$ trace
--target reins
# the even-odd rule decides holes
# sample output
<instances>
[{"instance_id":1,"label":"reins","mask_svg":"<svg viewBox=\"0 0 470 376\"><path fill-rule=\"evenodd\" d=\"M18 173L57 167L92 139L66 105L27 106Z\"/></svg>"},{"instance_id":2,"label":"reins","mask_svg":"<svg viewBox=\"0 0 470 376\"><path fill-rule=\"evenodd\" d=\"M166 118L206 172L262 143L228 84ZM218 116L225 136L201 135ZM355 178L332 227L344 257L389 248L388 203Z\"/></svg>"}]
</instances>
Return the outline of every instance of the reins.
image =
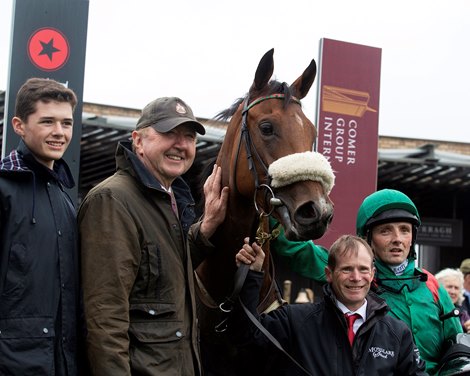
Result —
<instances>
[{"instance_id":1,"label":"reins","mask_svg":"<svg viewBox=\"0 0 470 376\"><path fill-rule=\"evenodd\" d=\"M226 331L227 327L227 323L229 318L228 314L231 313L238 298L245 281L249 269L249 265L241 264L236 271L234 278L234 287L232 292L218 307L222 313L226 314L226 316L220 323L215 326L215 331L219 333ZM260 216L259 223L256 233L256 241L261 247L268 241L276 238L280 233L279 229L280 225L279 222L269 234L263 230L263 219L268 217L263 212ZM271 268L273 271L274 267L272 262L272 258L270 258Z\"/></svg>"},{"instance_id":2,"label":"reins","mask_svg":"<svg viewBox=\"0 0 470 376\"><path fill-rule=\"evenodd\" d=\"M279 342L259 321L242 302L239 298L239 303L250 320L258 329L259 331L263 333L276 348L293 362L299 370L301 370L305 375L314 376L306 369L294 358L285 350ZM249 265L243 264L246 266L249 268Z\"/></svg>"},{"instance_id":3,"label":"reins","mask_svg":"<svg viewBox=\"0 0 470 376\"><path fill-rule=\"evenodd\" d=\"M313 375L306 369L284 349L277 339L266 329L244 304L240 298L239 295L246 279L250 266L246 264L241 264L236 271L234 279L234 289L231 295L219 305L219 309L227 316L215 327L216 332L220 333L226 331L228 326L229 315L232 311L237 301L248 318L267 339L282 353L301 371L306 375L311 376ZM256 241L262 247L266 242L276 238L280 233L279 226L279 222L270 233L266 233L263 229L263 219L267 219L267 217L263 212L260 216L258 228L256 232ZM270 262L273 270L273 262L271 257Z\"/></svg>"}]
</instances>

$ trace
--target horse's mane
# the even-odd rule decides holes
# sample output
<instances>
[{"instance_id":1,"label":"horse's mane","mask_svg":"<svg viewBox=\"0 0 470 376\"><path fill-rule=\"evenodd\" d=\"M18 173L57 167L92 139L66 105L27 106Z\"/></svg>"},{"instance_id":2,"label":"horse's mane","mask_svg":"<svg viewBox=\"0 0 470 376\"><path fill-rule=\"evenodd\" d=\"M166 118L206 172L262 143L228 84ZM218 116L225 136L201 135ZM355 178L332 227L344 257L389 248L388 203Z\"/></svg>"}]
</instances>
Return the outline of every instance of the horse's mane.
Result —
<instances>
[{"instance_id":1,"label":"horse's mane","mask_svg":"<svg viewBox=\"0 0 470 376\"><path fill-rule=\"evenodd\" d=\"M194 208L197 218L198 218L203 214L205 201L204 191L203 187L205 182L212 172L213 166L216 161L217 156L209 157L205 160L200 162L197 166L193 165L192 170L189 178L185 176L185 179L190 186L192 195L195 203L195 208Z\"/></svg>"},{"instance_id":2,"label":"horse's mane","mask_svg":"<svg viewBox=\"0 0 470 376\"><path fill-rule=\"evenodd\" d=\"M199 165L191 167L193 178L188 182L191 187L193 197L196 203L195 210L198 217L203 214L205 198L203 191L203 186L206 180L212 172L212 168L218 156L214 157L210 157L204 161L201 161ZM283 94L284 96L283 106L286 107L292 99L293 94L288 84L284 82L280 82L276 80L271 80L267 86L267 90L263 91L263 95L267 96L275 94ZM212 118L213 120L220 121L228 121L235 113L239 107L240 104L247 98L248 94L243 97L239 98L228 108L220 112Z\"/></svg>"},{"instance_id":3,"label":"horse's mane","mask_svg":"<svg viewBox=\"0 0 470 376\"><path fill-rule=\"evenodd\" d=\"M285 96L284 101L284 107L286 107L290 102L293 94L291 90L289 85L285 82L280 82L276 80L271 80L267 86L267 90L262 94L268 96L274 94L282 94ZM227 121L234 115L237 110L239 106L248 96L248 93L243 97L239 98L228 108L222 111L215 115L214 120L223 121ZM255 99L254 97L250 99Z\"/></svg>"}]
</instances>

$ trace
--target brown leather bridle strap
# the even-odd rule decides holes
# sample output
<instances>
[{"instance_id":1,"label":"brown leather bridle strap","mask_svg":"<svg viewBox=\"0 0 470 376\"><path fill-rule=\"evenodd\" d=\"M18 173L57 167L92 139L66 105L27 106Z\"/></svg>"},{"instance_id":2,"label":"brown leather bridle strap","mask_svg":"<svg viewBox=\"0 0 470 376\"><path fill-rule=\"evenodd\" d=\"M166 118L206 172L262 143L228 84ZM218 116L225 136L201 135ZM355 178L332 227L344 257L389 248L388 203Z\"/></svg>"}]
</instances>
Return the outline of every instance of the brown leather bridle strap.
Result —
<instances>
[{"instance_id":1,"label":"brown leather bridle strap","mask_svg":"<svg viewBox=\"0 0 470 376\"><path fill-rule=\"evenodd\" d=\"M269 181L269 175L267 166L258 153L258 152L254 146L250 135L247 120L248 112L251 108L264 101L272 99L285 100L286 98L285 94L278 93L255 99L253 102L249 103L249 96L246 97L243 103L241 126L240 136L235 161L235 165L233 171L236 175L237 162L242 142L244 142L245 148L247 155L248 166L253 176L256 190L259 186L259 179L255 164L253 157L254 156L262 167L265 175ZM293 96L289 97L294 103L301 104L300 100Z\"/></svg>"}]
</instances>

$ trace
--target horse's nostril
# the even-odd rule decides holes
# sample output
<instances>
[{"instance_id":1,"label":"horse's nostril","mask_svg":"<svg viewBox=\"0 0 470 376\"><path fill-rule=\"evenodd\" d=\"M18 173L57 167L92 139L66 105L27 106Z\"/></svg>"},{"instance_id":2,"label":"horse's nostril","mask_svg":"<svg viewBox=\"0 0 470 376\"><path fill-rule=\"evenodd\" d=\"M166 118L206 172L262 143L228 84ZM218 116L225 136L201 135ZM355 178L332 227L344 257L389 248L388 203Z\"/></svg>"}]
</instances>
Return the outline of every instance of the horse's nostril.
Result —
<instances>
[{"instance_id":1,"label":"horse's nostril","mask_svg":"<svg viewBox=\"0 0 470 376\"><path fill-rule=\"evenodd\" d=\"M296 211L294 215L295 221L300 224L308 224L312 222L317 220L318 216L318 210L313 202L309 202L299 207Z\"/></svg>"},{"instance_id":2,"label":"horse's nostril","mask_svg":"<svg viewBox=\"0 0 470 376\"><path fill-rule=\"evenodd\" d=\"M309 202L304 204L297 209L294 216L295 221L300 225L310 225L315 222L323 222L323 224L329 225L333 218L333 211L324 209L323 211L312 201Z\"/></svg>"}]
</instances>

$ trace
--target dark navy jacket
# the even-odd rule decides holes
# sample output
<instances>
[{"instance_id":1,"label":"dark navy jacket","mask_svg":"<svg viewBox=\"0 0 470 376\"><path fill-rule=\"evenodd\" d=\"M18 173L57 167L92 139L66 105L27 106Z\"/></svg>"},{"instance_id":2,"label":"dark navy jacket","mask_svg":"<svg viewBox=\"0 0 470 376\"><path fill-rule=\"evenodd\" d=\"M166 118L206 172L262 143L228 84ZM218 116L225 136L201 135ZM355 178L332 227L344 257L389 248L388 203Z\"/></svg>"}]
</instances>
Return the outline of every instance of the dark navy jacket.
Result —
<instances>
[{"instance_id":1,"label":"dark navy jacket","mask_svg":"<svg viewBox=\"0 0 470 376\"><path fill-rule=\"evenodd\" d=\"M0 375L77 375L77 337L80 300L79 284L77 232L75 210L72 202L64 189L73 187L74 183L69 169L63 160L55 162L53 171L38 163L22 141L18 148L0 162Z\"/></svg>"}]
</instances>

